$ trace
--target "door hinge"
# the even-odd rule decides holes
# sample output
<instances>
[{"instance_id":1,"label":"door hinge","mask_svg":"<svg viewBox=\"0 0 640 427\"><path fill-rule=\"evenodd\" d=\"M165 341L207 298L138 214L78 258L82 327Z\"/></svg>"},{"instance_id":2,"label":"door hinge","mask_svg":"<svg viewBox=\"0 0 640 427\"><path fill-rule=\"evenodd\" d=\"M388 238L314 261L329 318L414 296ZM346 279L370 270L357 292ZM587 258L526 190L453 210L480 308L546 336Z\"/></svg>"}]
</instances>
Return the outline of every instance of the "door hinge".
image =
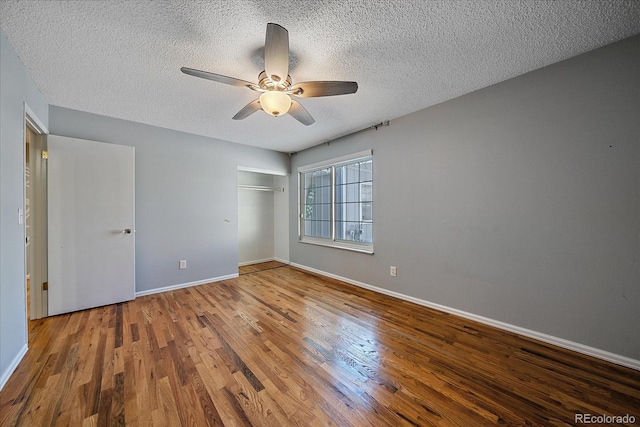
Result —
<instances>
[{"instance_id":1,"label":"door hinge","mask_svg":"<svg viewBox=\"0 0 640 427\"><path fill-rule=\"evenodd\" d=\"M44 291L48 290L48 282L43 282L42 286L42 290Z\"/></svg>"}]
</instances>

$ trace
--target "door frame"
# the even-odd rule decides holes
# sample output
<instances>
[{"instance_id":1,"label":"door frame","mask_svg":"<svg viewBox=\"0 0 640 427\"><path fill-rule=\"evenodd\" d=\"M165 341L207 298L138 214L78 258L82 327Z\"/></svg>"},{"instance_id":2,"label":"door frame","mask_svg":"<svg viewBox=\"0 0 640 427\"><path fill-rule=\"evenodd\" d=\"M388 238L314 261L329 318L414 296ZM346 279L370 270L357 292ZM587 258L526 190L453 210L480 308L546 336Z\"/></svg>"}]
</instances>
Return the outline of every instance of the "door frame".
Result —
<instances>
[{"instance_id":1,"label":"door frame","mask_svg":"<svg viewBox=\"0 0 640 427\"><path fill-rule=\"evenodd\" d=\"M42 282L47 281L47 261L46 256L47 252L46 237L46 184L46 176L36 176L33 172L37 169L32 166L31 177L33 199L39 198L40 211L36 215L33 211L34 221L39 221L39 227L34 227L38 234L34 240L35 245L34 252L38 254L34 257L34 264L30 266L32 273L30 291L30 312L28 316L25 308L26 325L28 330L28 319L38 319L48 316L46 293L42 288ZM46 136L49 132L45 125L25 102L23 115L24 119L23 128L23 212L26 212L26 151L27 127L31 128L38 136L41 153L46 150ZM25 305L27 296L26 294L27 280L26 274L28 257L26 239L23 239L24 247L24 276L23 291L25 295ZM23 220L23 234L26 238L27 221ZM44 212L41 211L44 206Z\"/></svg>"}]
</instances>

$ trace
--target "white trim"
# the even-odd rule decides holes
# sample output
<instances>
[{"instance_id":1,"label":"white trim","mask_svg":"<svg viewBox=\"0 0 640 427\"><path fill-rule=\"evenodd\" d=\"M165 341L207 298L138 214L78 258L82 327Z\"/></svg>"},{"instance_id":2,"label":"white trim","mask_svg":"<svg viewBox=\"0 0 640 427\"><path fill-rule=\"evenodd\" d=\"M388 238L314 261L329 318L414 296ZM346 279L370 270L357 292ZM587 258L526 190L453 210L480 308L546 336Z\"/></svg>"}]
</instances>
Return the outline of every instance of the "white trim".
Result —
<instances>
[{"instance_id":1,"label":"white trim","mask_svg":"<svg viewBox=\"0 0 640 427\"><path fill-rule=\"evenodd\" d=\"M50 134L47 128L28 105L25 101L24 103L24 108L25 120L33 127L35 131L41 134Z\"/></svg>"},{"instance_id":2,"label":"white trim","mask_svg":"<svg viewBox=\"0 0 640 427\"><path fill-rule=\"evenodd\" d=\"M257 264L261 263L274 261L289 265L291 263L287 260L282 259L280 258L274 257L272 258L268 258L260 260L249 261L241 263L238 264L239 267Z\"/></svg>"},{"instance_id":3,"label":"white trim","mask_svg":"<svg viewBox=\"0 0 640 427\"><path fill-rule=\"evenodd\" d=\"M279 171L270 170L257 168L250 167L238 166L236 170L241 171L250 172L281 176L286 176L290 175L289 172Z\"/></svg>"},{"instance_id":4,"label":"white trim","mask_svg":"<svg viewBox=\"0 0 640 427\"><path fill-rule=\"evenodd\" d=\"M140 291L135 293L136 298L142 296L160 293L184 288L206 284L226 280L236 278L239 276L238 273L223 276L191 282L152 289L150 290Z\"/></svg>"},{"instance_id":5,"label":"white trim","mask_svg":"<svg viewBox=\"0 0 640 427\"><path fill-rule=\"evenodd\" d=\"M49 129L45 125L29 106L26 102L23 102L23 197L22 204L25 213L26 211L26 154L26 130L27 126L35 132L41 137L49 134ZM26 344L28 341L28 327L29 319L33 320L42 318L48 316L48 311L46 293L40 286L31 286L30 305L30 313L27 313L25 306L25 318L26 320L24 334ZM47 277L46 270L47 270L46 261L38 257L39 265L31 266L40 272L45 271L44 275L38 274L34 275L34 279L46 281ZM28 254L25 244L24 253L25 271L27 271ZM31 177L33 188L36 185L35 174ZM26 280L30 280L30 278L25 278L24 289L26 302ZM25 217L24 226L24 234L26 237L26 228L27 222ZM46 242L46 230L45 235L37 237L44 238L43 242ZM46 193L46 187L41 190ZM43 146L46 148L46 139ZM46 247L44 250L46 259ZM35 211L31 213L35 216ZM33 167L33 171L37 170Z\"/></svg>"},{"instance_id":6,"label":"white trim","mask_svg":"<svg viewBox=\"0 0 640 427\"><path fill-rule=\"evenodd\" d=\"M28 351L28 347L26 343L15 357L5 372L0 377L0 392L3 388Z\"/></svg>"},{"instance_id":7,"label":"white trim","mask_svg":"<svg viewBox=\"0 0 640 427\"><path fill-rule=\"evenodd\" d=\"M267 262L273 261L276 259L272 257L271 258L267 258L259 260L256 260L244 262L238 264L239 267L257 264Z\"/></svg>"},{"instance_id":8,"label":"white trim","mask_svg":"<svg viewBox=\"0 0 640 427\"><path fill-rule=\"evenodd\" d=\"M349 162L363 158L372 157L372 150L368 149L363 151L326 160L298 167L298 173L302 173L312 171L317 169L321 169L328 166L335 166L344 163Z\"/></svg>"},{"instance_id":9,"label":"white trim","mask_svg":"<svg viewBox=\"0 0 640 427\"><path fill-rule=\"evenodd\" d=\"M297 241L300 243L310 244L315 245L329 247L367 254L374 254L373 244L361 243L352 243L348 241L327 239L304 236Z\"/></svg>"},{"instance_id":10,"label":"white trim","mask_svg":"<svg viewBox=\"0 0 640 427\"><path fill-rule=\"evenodd\" d=\"M451 314L520 335L600 359L633 369L640 371L640 360L638 360L561 338L539 332L478 315L424 300L367 284L292 262L290 265L297 268L335 279L379 293L397 298L440 311Z\"/></svg>"}]
</instances>

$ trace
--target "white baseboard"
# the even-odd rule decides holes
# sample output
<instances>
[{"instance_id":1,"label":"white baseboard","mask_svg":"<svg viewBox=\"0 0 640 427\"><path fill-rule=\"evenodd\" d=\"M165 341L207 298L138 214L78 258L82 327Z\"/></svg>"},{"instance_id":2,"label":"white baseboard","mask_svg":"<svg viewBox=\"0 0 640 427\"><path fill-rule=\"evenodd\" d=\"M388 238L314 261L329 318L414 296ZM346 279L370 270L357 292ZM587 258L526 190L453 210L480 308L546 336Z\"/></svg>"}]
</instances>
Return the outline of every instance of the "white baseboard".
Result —
<instances>
[{"instance_id":1,"label":"white baseboard","mask_svg":"<svg viewBox=\"0 0 640 427\"><path fill-rule=\"evenodd\" d=\"M238 264L239 267L256 264L273 261L277 259L275 258L271 257L273 258L268 258L257 260L243 262Z\"/></svg>"},{"instance_id":2,"label":"white baseboard","mask_svg":"<svg viewBox=\"0 0 640 427\"><path fill-rule=\"evenodd\" d=\"M591 356L623 366L640 371L640 360L634 359L582 344L539 332L478 315L442 305L367 284L299 264L291 262L291 266L317 274L335 279L379 293L387 295L411 302L430 308L455 315L497 328L503 330L511 332L583 354Z\"/></svg>"},{"instance_id":3,"label":"white baseboard","mask_svg":"<svg viewBox=\"0 0 640 427\"><path fill-rule=\"evenodd\" d=\"M236 278L238 277L238 273L229 275L223 276L186 283L174 285L142 291L136 292L135 295L137 297L159 293L190 287L209 283Z\"/></svg>"},{"instance_id":4,"label":"white baseboard","mask_svg":"<svg viewBox=\"0 0 640 427\"><path fill-rule=\"evenodd\" d=\"M28 350L28 346L26 343L17 355L16 355L11 363L6 370L0 377L0 391L1 391L19 364L26 354Z\"/></svg>"},{"instance_id":5,"label":"white baseboard","mask_svg":"<svg viewBox=\"0 0 640 427\"><path fill-rule=\"evenodd\" d=\"M290 260L286 260L276 257L272 258L268 258L264 259L245 262L239 263L238 265L239 267L257 264L266 262L275 261L286 264L290 264Z\"/></svg>"}]
</instances>

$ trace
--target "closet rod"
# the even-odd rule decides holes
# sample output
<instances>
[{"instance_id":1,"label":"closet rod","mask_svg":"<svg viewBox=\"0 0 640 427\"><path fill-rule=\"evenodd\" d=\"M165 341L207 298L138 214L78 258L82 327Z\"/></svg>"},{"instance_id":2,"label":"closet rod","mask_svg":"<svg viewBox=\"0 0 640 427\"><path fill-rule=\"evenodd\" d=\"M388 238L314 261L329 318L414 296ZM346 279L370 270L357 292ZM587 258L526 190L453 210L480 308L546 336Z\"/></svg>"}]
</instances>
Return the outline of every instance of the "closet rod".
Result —
<instances>
[{"instance_id":1,"label":"closet rod","mask_svg":"<svg viewBox=\"0 0 640 427\"><path fill-rule=\"evenodd\" d=\"M239 183L238 188L243 190L262 191L280 192L284 192L284 188L275 188L266 186L248 185L240 184Z\"/></svg>"}]
</instances>

